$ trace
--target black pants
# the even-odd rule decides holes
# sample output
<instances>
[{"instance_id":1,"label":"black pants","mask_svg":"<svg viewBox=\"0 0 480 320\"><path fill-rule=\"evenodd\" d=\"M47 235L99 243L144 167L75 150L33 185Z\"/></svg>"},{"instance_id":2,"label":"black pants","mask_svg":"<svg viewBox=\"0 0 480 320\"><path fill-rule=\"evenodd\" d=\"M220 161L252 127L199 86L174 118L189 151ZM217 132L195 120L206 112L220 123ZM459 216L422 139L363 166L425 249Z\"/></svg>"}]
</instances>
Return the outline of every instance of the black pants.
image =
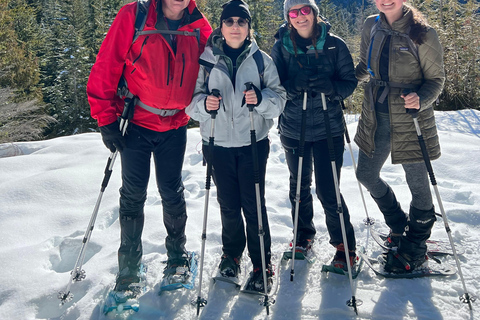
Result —
<instances>
[{"instance_id":1,"label":"black pants","mask_svg":"<svg viewBox=\"0 0 480 320\"><path fill-rule=\"evenodd\" d=\"M297 242L300 243L307 239L313 239L316 233L315 227L313 221L313 198L311 192L313 165L315 170L316 193L318 198L321 202L325 212L327 228L330 236L330 243L335 246L343 242L340 220L337 211L337 202L336 193L328 147L327 140L322 140L311 142L305 141L304 155L303 159L298 223L297 232ZM285 151L286 158L290 174L290 189L289 196L292 207L292 219L294 222L295 208L295 199L297 183L299 157L298 152L299 144L299 140L292 139L284 136L280 136L282 144ZM341 194L341 199L349 249L352 250L356 247L354 231L350 220L349 211ZM333 138L335 155L335 161L338 180L340 182L340 173L343 163L344 143L343 136Z\"/></svg>"},{"instance_id":2,"label":"black pants","mask_svg":"<svg viewBox=\"0 0 480 320\"><path fill-rule=\"evenodd\" d=\"M234 257L241 256L247 244L251 260L255 268L262 267L258 222L252 151L251 146L232 148L227 148L215 146L212 159L213 171L213 177L217 190L217 198L221 212L223 252ZM265 173L269 150L269 143L268 139L257 142L258 154L260 196L266 258L266 263L270 264L270 256L271 238L265 204ZM208 146L204 145L203 150L204 155L208 154ZM242 213L242 209L246 224L246 236Z\"/></svg>"},{"instance_id":3,"label":"black pants","mask_svg":"<svg viewBox=\"0 0 480 320\"><path fill-rule=\"evenodd\" d=\"M186 239L185 232L185 226L187 217L181 173L186 145L186 126L178 129L165 132L157 132L132 124L128 127L127 146L121 153L122 175L122 186L120 190L120 210L121 244L118 252L120 271L125 267L132 268L139 264L142 256L142 247L141 238L144 220L144 205L147 195L147 188L149 179L152 153L154 158L157 185L162 201L164 222L167 232L165 243L169 259L175 259L186 253L185 246Z\"/></svg>"}]
</instances>

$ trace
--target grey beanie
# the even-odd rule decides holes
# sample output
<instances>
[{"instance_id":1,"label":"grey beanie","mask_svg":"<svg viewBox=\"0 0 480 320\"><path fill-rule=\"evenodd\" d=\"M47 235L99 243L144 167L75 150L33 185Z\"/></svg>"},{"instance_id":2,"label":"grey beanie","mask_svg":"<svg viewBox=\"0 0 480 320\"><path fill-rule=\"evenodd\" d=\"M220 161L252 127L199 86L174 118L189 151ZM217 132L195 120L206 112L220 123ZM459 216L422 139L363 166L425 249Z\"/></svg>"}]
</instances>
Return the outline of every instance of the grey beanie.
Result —
<instances>
[{"instance_id":1,"label":"grey beanie","mask_svg":"<svg viewBox=\"0 0 480 320\"><path fill-rule=\"evenodd\" d=\"M284 3L284 17L287 22L288 20L288 13L292 7L298 5L302 4L311 6L312 7L314 12L314 16L318 16L319 14L319 10L314 0L285 0Z\"/></svg>"}]
</instances>

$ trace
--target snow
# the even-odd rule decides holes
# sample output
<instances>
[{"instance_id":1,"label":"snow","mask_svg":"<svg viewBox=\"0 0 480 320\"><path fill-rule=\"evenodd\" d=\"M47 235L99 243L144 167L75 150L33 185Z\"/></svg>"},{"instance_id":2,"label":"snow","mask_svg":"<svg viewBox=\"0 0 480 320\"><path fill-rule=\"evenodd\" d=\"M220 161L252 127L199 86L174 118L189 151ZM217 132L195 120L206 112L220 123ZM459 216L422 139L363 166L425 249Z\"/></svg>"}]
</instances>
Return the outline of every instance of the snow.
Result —
<instances>
[{"instance_id":1,"label":"snow","mask_svg":"<svg viewBox=\"0 0 480 320\"><path fill-rule=\"evenodd\" d=\"M87 133L44 141L7 144L0 145L0 319L103 319L102 302L114 282L117 266L116 252L119 245L118 200L120 183L120 160L116 161L110 183L104 193L83 266L87 276L85 280L71 285L73 300L61 307L56 294L66 288L99 193L109 152L103 145L99 133ZM295 262L295 280L290 282L290 266L277 262L279 281L277 300L270 310L270 319L480 319L480 305L473 303L473 311L458 300L464 290L458 273L453 277L406 280L384 279L376 277L365 265L356 282L355 298L363 300L358 317L345 303L352 295L348 277L321 273L321 265L330 261L335 251L329 244L321 205L315 197L315 224L318 232L316 262L309 266L303 261ZM480 264L479 259L480 229L480 110L436 112L443 157L432 163L455 245L465 250L459 257L467 290L472 295L478 295L480 288ZM140 298L141 309L132 319L195 319L196 309L188 303L197 296L198 276L195 289L157 294L166 256L161 201L152 175L145 208L146 222L143 236L144 246L144 261L148 267L148 292ZM209 300L199 319L266 319L265 308L259 305L256 297L240 294L231 285L220 283L214 284L209 280L218 264L221 252L221 223L214 185L210 195L202 297ZM266 197L271 229L273 254L279 254L291 239L290 205L288 199L288 172L283 151L276 130L271 129L271 150L268 162ZM189 218L187 224L187 249L200 253L205 196L204 186L206 169L202 164L199 129L189 129L183 175ZM368 253L375 256L382 251L367 236L367 228L363 222L366 216L355 177L351 157L347 147L341 181L341 189L351 213L358 245L368 245ZM382 172L383 176L392 187L403 207L408 208L410 196L401 165L391 165L389 159ZM367 192L363 190L369 215L377 220L374 228L387 230L381 215ZM432 238L449 241L443 222L440 218L434 226ZM355 135L358 115L347 115L350 137ZM455 266L452 256L441 259ZM355 160L359 149L352 143Z\"/></svg>"}]
</instances>

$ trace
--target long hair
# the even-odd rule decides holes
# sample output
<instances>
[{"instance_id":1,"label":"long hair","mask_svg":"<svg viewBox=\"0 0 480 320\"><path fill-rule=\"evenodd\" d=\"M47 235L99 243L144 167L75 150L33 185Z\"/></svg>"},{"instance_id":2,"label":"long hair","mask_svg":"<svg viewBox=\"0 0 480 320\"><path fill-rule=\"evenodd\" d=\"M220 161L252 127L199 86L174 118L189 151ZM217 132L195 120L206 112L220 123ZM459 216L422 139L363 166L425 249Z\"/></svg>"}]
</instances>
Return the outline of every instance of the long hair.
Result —
<instances>
[{"instance_id":1,"label":"long hair","mask_svg":"<svg viewBox=\"0 0 480 320\"><path fill-rule=\"evenodd\" d=\"M424 15L418 10L412 6L408 4L404 4L405 7L412 12L412 21L409 36L412 40L412 41L418 45L421 45L425 40L427 31L431 28L430 27Z\"/></svg>"}]
</instances>

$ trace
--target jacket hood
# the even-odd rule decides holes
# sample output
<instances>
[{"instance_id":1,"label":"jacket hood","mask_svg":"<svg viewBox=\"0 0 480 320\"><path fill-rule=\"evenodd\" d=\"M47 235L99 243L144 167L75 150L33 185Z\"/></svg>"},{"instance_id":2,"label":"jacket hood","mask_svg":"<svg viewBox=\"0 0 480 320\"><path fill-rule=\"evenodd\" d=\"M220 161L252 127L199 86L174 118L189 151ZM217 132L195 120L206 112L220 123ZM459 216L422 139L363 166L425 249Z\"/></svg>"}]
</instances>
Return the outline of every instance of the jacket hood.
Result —
<instances>
[{"instance_id":1,"label":"jacket hood","mask_svg":"<svg viewBox=\"0 0 480 320\"><path fill-rule=\"evenodd\" d=\"M275 36L278 41L279 39L287 51L291 54L295 54L294 46L290 37L290 31L287 24L283 24ZM310 48L312 49L323 50L327 34L331 26L328 22L321 21L315 26L321 29L320 36L317 40L316 45L315 43L315 48ZM299 49L301 52L301 49L297 48L297 52Z\"/></svg>"}]
</instances>

